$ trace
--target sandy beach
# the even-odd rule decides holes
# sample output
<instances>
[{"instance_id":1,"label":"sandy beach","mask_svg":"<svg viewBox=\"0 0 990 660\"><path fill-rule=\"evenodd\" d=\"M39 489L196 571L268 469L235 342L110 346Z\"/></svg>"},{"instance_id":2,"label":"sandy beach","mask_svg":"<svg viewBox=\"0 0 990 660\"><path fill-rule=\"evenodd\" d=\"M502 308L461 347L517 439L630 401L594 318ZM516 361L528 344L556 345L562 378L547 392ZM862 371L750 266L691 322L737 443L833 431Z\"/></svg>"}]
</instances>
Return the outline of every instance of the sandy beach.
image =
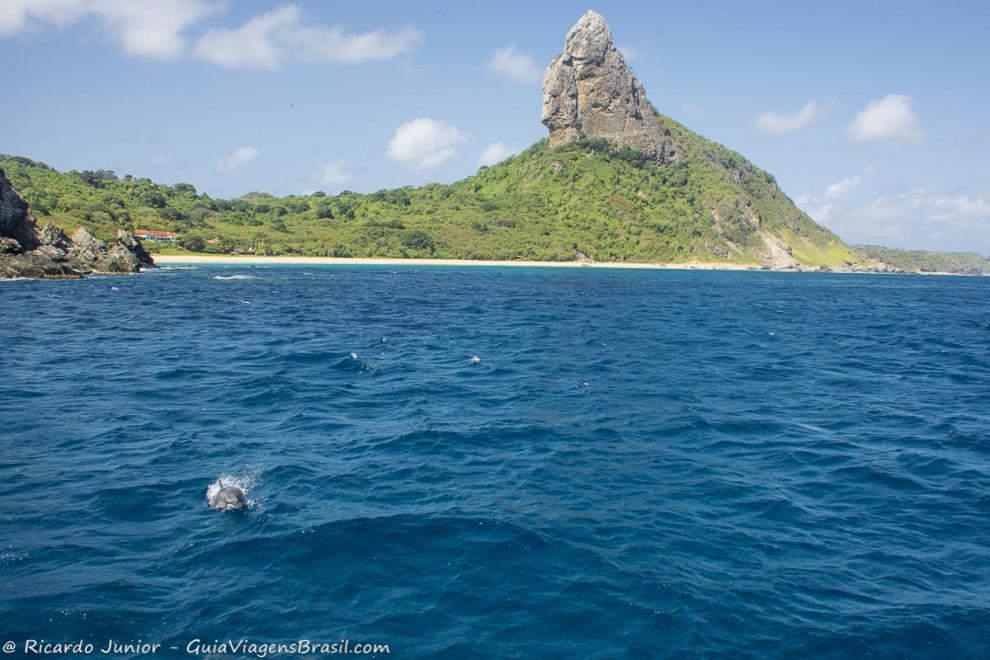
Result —
<instances>
[{"instance_id":1,"label":"sandy beach","mask_svg":"<svg viewBox=\"0 0 990 660\"><path fill-rule=\"evenodd\" d=\"M574 262L460 260L452 259L361 258L310 257L288 256L263 256L241 255L237 256L215 255L152 255L157 265L201 264L250 265L362 265L407 266L457 266L532 267L658 269L729 270L759 270L759 266L730 262L704 262L694 261L677 263Z\"/></svg>"}]
</instances>

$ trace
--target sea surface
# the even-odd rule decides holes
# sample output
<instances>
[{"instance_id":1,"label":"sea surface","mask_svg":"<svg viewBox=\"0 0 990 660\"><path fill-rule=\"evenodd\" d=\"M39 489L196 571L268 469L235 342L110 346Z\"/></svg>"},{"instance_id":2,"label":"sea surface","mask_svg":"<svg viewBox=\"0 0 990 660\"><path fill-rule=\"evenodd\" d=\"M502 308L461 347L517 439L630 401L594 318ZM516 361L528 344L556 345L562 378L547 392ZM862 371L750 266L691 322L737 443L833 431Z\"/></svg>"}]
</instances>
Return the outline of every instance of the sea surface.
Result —
<instances>
[{"instance_id":1,"label":"sea surface","mask_svg":"<svg viewBox=\"0 0 990 660\"><path fill-rule=\"evenodd\" d=\"M0 282L0 640L161 642L159 656L184 657L190 641L387 643L390 657L434 658L537 657L990 657L990 278L536 268L308 266L261 268L205 267L75 281ZM251 506L244 512L215 512L206 505L205 490L221 475L245 485ZM206 650L199 657L252 657Z\"/></svg>"}]
</instances>

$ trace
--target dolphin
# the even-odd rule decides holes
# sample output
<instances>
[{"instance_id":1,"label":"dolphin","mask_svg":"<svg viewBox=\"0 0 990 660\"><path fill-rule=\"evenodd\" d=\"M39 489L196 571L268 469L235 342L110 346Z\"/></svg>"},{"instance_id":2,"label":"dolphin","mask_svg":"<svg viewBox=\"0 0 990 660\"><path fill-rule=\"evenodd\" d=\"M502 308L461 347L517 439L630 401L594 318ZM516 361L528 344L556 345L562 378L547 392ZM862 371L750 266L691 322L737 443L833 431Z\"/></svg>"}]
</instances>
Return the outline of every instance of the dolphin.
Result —
<instances>
[{"instance_id":1,"label":"dolphin","mask_svg":"<svg viewBox=\"0 0 990 660\"><path fill-rule=\"evenodd\" d=\"M217 488L216 492L211 494L208 489L207 497L208 505L213 509L219 511L234 511L243 509L245 502L245 493L239 486L225 484L220 478L216 482Z\"/></svg>"}]
</instances>

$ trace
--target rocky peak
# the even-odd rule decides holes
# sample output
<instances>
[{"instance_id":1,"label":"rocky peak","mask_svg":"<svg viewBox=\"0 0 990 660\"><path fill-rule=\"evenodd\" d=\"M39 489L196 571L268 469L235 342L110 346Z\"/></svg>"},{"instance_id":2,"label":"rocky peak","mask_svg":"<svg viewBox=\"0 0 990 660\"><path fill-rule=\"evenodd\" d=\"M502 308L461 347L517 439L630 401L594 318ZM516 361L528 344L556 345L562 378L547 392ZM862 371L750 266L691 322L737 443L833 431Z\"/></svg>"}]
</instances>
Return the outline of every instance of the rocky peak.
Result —
<instances>
[{"instance_id":1,"label":"rocky peak","mask_svg":"<svg viewBox=\"0 0 990 660\"><path fill-rule=\"evenodd\" d=\"M567 34L563 51L549 66L544 74L542 122L550 130L550 143L555 146L583 138L605 138L619 145L636 149L652 160L662 163L679 158L679 149L646 98L645 90L614 45L610 29L601 14L588 10Z\"/></svg>"}]
</instances>

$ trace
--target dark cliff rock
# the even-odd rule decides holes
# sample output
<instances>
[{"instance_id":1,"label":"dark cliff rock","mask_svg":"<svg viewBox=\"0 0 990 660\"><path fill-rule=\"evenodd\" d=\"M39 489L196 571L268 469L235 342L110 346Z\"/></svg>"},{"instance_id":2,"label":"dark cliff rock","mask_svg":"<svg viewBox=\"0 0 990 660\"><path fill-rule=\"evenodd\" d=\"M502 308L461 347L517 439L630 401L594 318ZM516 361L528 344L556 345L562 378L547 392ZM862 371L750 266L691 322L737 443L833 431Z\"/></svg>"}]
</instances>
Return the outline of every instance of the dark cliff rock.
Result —
<instances>
[{"instance_id":1,"label":"dark cliff rock","mask_svg":"<svg viewBox=\"0 0 990 660\"><path fill-rule=\"evenodd\" d=\"M27 205L14 189L0 168L0 278L80 278L87 274L123 274L136 273L143 267L154 267L153 260L138 239L125 230L119 230L116 244L109 246L89 233L85 228L78 229L71 239L58 227L49 224L38 230Z\"/></svg>"},{"instance_id":2,"label":"dark cliff rock","mask_svg":"<svg viewBox=\"0 0 990 660\"><path fill-rule=\"evenodd\" d=\"M3 248L0 252L15 253L34 249L38 245L35 224L28 211L28 205L16 192L2 169L0 169L0 237L5 239ZM16 241L17 245L13 245L10 241Z\"/></svg>"}]
</instances>

